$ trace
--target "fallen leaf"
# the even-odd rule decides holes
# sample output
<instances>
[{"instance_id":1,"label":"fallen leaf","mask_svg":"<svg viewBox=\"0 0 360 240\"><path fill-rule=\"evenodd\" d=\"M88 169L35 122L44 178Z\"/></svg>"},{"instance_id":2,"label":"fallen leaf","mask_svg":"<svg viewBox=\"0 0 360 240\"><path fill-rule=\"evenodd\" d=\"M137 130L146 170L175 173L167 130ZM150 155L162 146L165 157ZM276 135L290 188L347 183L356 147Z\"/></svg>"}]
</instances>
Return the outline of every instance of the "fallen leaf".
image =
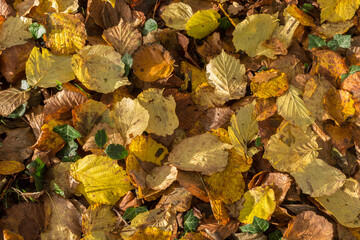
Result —
<instances>
[{"instance_id":1,"label":"fallen leaf","mask_svg":"<svg viewBox=\"0 0 360 240\"><path fill-rule=\"evenodd\" d=\"M188 35L195 38L195 39L199 39L203 38L207 36L215 30L220 24L217 20L221 17L220 14L216 11L211 9L209 10L202 10L198 11L193 15L191 17L186 23L185 28L187 32Z\"/></svg>"},{"instance_id":2,"label":"fallen leaf","mask_svg":"<svg viewBox=\"0 0 360 240\"><path fill-rule=\"evenodd\" d=\"M163 12L161 13L161 17L165 22L166 26L179 30L185 30L186 28L186 24L191 17L193 16L193 12L191 7L187 4L185 3L179 2L177 3L172 3L165 7L164 8Z\"/></svg>"},{"instance_id":3,"label":"fallen leaf","mask_svg":"<svg viewBox=\"0 0 360 240\"><path fill-rule=\"evenodd\" d=\"M342 90L338 90L334 88L330 88L324 95L324 99L323 101L324 107L327 111L339 124L344 123L347 119L347 118L351 117L355 115L354 100L352 96L349 92Z\"/></svg>"},{"instance_id":4,"label":"fallen leaf","mask_svg":"<svg viewBox=\"0 0 360 240\"><path fill-rule=\"evenodd\" d=\"M269 39L277 26L278 25L277 20L274 16L267 14L255 14L250 16L249 16L244 20L238 24L237 24L233 33L233 43L237 51L242 50L246 52L250 57L255 57L260 51L259 47L261 43Z\"/></svg>"},{"instance_id":5,"label":"fallen leaf","mask_svg":"<svg viewBox=\"0 0 360 240\"><path fill-rule=\"evenodd\" d=\"M0 51L4 50L5 48L9 48L17 45L21 45L25 43L32 38L31 34L28 30L30 23L25 23L25 22L21 20L19 16L13 17L11 16L3 22L0 26Z\"/></svg>"},{"instance_id":6,"label":"fallen leaf","mask_svg":"<svg viewBox=\"0 0 360 240\"><path fill-rule=\"evenodd\" d=\"M5 0L1 0L0 3L0 15L4 16L6 19L10 17L11 16L16 16L16 12Z\"/></svg>"},{"instance_id":7,"label":"fallen leaf","mask_svg":"<svg viewBox=\"0 0 360 240\"><path fill-rule=\"evenodd\" d=\"M210 175L217 172L224 170L228 162L228 152L225 150L231 148L231 145L224 143L220 142L217 137L207 133L187 138L185 139L173 148L169 155L168 160L172 165L180 169L187 171L196 171L206 175Z\"/></svg>"},{"instance_id":8,"label":"fallen leaf","mask_svg":"<svg viewBox=\"0 0 360 240\"><path fill-rule=\"evenodd\" d=\"M341 127L331 123L325 123L324 129L326 133L330 136L330 140L333 145L343 154L346 154L346 150L354 145L352 134L352 130L351 125L345 125L341 126Z\"/></svg>"},{"instance_id":9,"label":"fallen leaf","mask_svg":"<svg viewBox=\"0 0 360 240\"><path fill-rule=\"evenodd\" d=\"M257 121L263 121L275 114L277 110L276 99L277 98L259 98L257 99L256 100L256 104L254 109L254 113L253 113L256 118Z\"/></svg>"},{"instance_id":10,"label":"fallen leaf","mask_svg":"<svg viewBox=\"0 0 360 240\"><path fill-rule=\"evenodd\" d=\"M131 222L131 226L139 228L142 227L142 228L149 227L155 227L160 229L163 231L173 231L174 227L174 225L176 222L176 213L173 207L170 207L166 209L161 208L155 209L142 213L138 214Z\"/></svg>"},{"instance_id":11,"label":"fallen leaf","mask_svg":"<svg viewBox=\"0 0 360 240\"><path fill-rule=\"evenodd\" d=\"M5 229L4 231L3 229L3 236L4 240L24 240L24 238L19 234L17 234Z\"/></svg>"},{"instance_id":12,"label":"fallen leaf","mask_svg":"<svg viewBox=\"0 0 360 240\"><path fill-rule=\"evenodd\" d=\"M182 186L187 189L190 193L203 201L208 202L209 202L209 198L206 190L202 181L202 180L199 175L194 172L179 171L178 173L177 180L180 184Z\"/></svg>"},{"instance_id":13,"label":"fallen leaf","mask_svg":"<svg viewBox=\"0 0 360 240\"><path fill-rule=\"evenodd\" d=\"M228 209L227 209L225 204L220 200L214 200L210 199L210 203L213 214L215 218L216 219L217 219L220 224L225 226L229 221L230 219L228 212Z\"/></svg>"},{"instance_id":14,"label":"fallen leaf","mask_svg":"<svg viewBox=\"0 0 360 240\"><path fill-rule=\"evenodd\" d=\"M172 232L170 231L164 231L159 228L153 227L147 227L147 228L140 230L139 230L133 235L128 239L131 240L144 240L149 239L166 240L170 240L171 238Z\"/></svg>"},{"instance_id":15,"label":"fallen leaf","mask_svg":"<svg viewBox=\"0 0 360 240\"><path fill-rule=\"evenodd\" d=\"M15 161L0 161L0 174L5 175L9 175L17 173L22 171L26 168L25 167L21 162Z\"/></svg>"},{"instance_id":16,"label":"fallen leaf","mask_svg":"<svg viewBox=\"0 0 360 240\"><path fill-rule=\"evenodd\" d=\"M346 20L348 21L334 22L327 22L320 25L317 29L318 32L328 38L332 38L337 34L343 34L349 30L354 24L355 23L351 20Z\"/></svg>"},{"instance_id":17,"label":"fallen leaf","mask_svg":"<svg viewBox=\"0 0 360 240\"><path fill-rule=\"evenodd\" d=\"M292 4L285 9L286 12L292 16L304 26L314 27L316 26L313 18L305 12L300 9L294 4Z\"/></svg>"},{"instance_id":18,"label":"fallen leaf","mask_svg":"<svg viewBox=\"0 0 360 240\"><path fill-rule=\"evenodd\" d=\"M123 55L127 53L131 55L132 53L142 45L142 37L140 32L129 23L124 21L125 20L121 19L118 25L107 29L103 32L103 38L113 46L119 54Z\"/></svg>"},{"instance_id":19,"label":"fallen leaf","mask_svg":"<svg viewBox=\"0 0 360 240\"><path fill-rule=\"evenodd\" d=\"M90 203L99 203L113 205L132 188L126 175L126 172L118 165L116 160L113 160L107 157L92 155L88 155L71 165L70 175L77 181L80 183L77 189L85 196ZM93 178L94 174L98 177Z\"/></svg>"},{"instance_id":20,"label":"fallen leaf","mask_svg":"<svg viewBox=\"0 0 360 240\"><path fill-rule=\"evenodd\" d=\"M30 97L30 96L29 92L23 91L21 91L15 88L9 88L3 91L0 91L0 115L5 116L9 115L10 114L17 108L21 105L27 102Z\"/></svg>"},{"instance_id":21,"label":"fallen leaf","mask_svg":"<svg viewBox=\"0 0 360 240\"><path fill-rule=\"evenodd\" d=\"M75 16L70 14L64 13L54 13L47 17L46 22L46 34L44 38L47 47L49 47L54 54L72 54L80 50L84 47L86 40L86 36L85 25Z\"/></svg>"},{"instance_id":22,"label":"fallen leaf","mask_svg":"<svg viewBox=\"0 0 360 240\"><path fill-rule=\"evenodd\" d=\"M196 232L188 232L180 239L187 240L208 240L210 239L206 237L200 233Z\"/></svg>"},{"instance_id":23,"label":"fallen leaf","mask_svg":"<svg viewBox=\"0 0 360 240\"><path fill-rule=\"evenodd\" d=\"M146 177L146 186L149 188L156 190L164 190L167 188L176 180L178 171L175 167L171 166L164 165L164 166L155 167Z\"/></svg>"},{"instance_id":24,"label":"fallen leaf","mask_svg":"<svg viewBox=\"0 0 360 240\"><path fill-rule=\"evenodd\" d=\"M169 52L164 49L163 46L157 43L152 44L146 44L141 46L133 55L133 59L134 63L132 67L135 75L141 80L147 82L154 82L161 79L165 79L170 76L174 69L173 65L175 61L172 57ZM151 59L151 61L148 60Z\"/></svg>"},{"instance_id":25,"label":"fallen leaf","mask_svg":"<svg viewBox=\"0 0 360 240\"><path fill-rule=\"evenodd\" d=\"M271 70L261 72L256 74L251 80L250 86L251 90L254 94L254 96L261 98L277 97L282 95L288 90L289 86L286 74L273 69L269 69Z\"/></svg>"},{"instance_id":26,"label":"fallen leaf","mask_svg":"<svg viewBox=\"0 0 360 240\"><path fill-rule=\"evenodd\" d=\"M360 1L358 0L353 1L341 0L319 0L318 3L320 5L321 11L321 22L323 22L327 20L331 22L336 22L345 21L352 18L354 16L355 12L359 7L360 5Z\"/></svg>"},{"instance_id":27,"label":"fallen leaf","mask_svg":"<svg viewBox=\"0 0 360 240\"><path fill-rule=\"evenodd\" d=\"M239 212L239 216L238 220L243 223L249 224L253 222L254 215L265 220L271 216L275 209L276 205L275 195L273 190L268 186L264 187L256 187L247 191L244 195L245 201L243 205L245 207Z\"/></svg>"},{"instance_id":28,"label":"fallen leaf","mask_svg":"<svg viewBox=\"0 0 360 240\"><path fill-rule=\"evenodd\" d=\"M179 125L179 121L177 116L175 112L176 104L175 100L172 96L166 97L162 97L163 90L158 89L154 88L149 88L151 89L146 90L139 94L137 98L141 106L145 108L150 114L149 121L146 130L147 132L156 134L162 136L171 135L174 131Z\"/></svg>"},{"instance_id":29,"label":"fallen leaf","mask_svg":"<svg viewBox=\"0 0 360 240\"><path fill-rule=\"evenodd\" d=\"M26 64L26 75L28 83L33 87L41 87L45 88L54 87L58 85L58 83L66 83L76 78L71 68L71 56L65 55L61 56L52 54L50 51L44 48L41 49L35 46L32 51Z\"/></svg>"},{"instance_id":30,"label":"fallen leaf","mask_svg":"<svg viewBox=\"0 0 360 240\"><path fill-rule=\"evenodd\" d=\"M125 65L122 60L120 54L114 51L113 47L102 45L95 45L93 46L87 46L81 49L77 54L73 55L71 62L71 66L76 76L88 89L96 91L102 93L107 93L111 92L120 87L125 85L129 85L130 83L126 77L124 77L125 70L124 69Z\"/></svg>"},{"instance_id":31,"label":"fallen leaf","mask_svg":"<svg viewBox=\"0 0 360 240\"><path fill-rule=\"evenodd\" d=\"M242 63L241 65L239 60L228 54L223 50L222 50L221 54L210 60L210 61L206 66L207 74L207 78L210 86L215 87L215 92L218 96L226 101L234 99L239 99L245 95L247 83L245 79L245 67Z\"/></svg>"},{"instance_id":32,"label":"fallen leaf","mask_svg":"<svg viewBox=\"0 0 360 240\"><path fill-rule=\"evenodd\" d=\"M189 210L191 205L191 202L193 198L192 194L184 187L177 185L175 186L170 186L165 192L159 201L156 208L160 208L162 206L172 205L174 206L176 211L179 212L185 212Z\"/></svg>"},{"instance_id":33,"label":"fallen leaf","mask_svg":"<svg viewBox=\"0 0 360 240\"><path fill-rule=\"evenodd\" d=\"M322 216L318 215L314 212L310 211L305 211L297 215L293 219L290 223L284 234L284 238L291 240L295 240L299 239L308 240L314 239L325 240L333 238L334 232L333 226L327 219Z\"/></svg>"}]
</instances>

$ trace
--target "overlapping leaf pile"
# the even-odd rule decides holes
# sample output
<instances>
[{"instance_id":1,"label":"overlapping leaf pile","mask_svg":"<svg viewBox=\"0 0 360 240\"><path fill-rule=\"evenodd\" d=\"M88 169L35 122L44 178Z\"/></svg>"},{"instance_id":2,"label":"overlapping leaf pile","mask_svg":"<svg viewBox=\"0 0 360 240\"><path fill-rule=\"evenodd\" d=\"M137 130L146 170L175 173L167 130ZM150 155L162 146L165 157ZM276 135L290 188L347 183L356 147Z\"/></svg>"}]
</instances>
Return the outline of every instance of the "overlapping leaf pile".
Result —
<instances>
[{"instance_id":1,"label":"overlapping leaf pile","mask_svg":"<svg viewBox=\"0 0 360 240\"><path fill-rule=\"evenodd\" d=\"M159 1L90 0L86 2L74 0L8 1L0 0L0 116L0 185L3 217L0 221L4 239L189 239L305 239L360 239L360 137L360 47L359 0L277 1L220 1L192 0L163 2Z\"/></svg>"}]
</instances>

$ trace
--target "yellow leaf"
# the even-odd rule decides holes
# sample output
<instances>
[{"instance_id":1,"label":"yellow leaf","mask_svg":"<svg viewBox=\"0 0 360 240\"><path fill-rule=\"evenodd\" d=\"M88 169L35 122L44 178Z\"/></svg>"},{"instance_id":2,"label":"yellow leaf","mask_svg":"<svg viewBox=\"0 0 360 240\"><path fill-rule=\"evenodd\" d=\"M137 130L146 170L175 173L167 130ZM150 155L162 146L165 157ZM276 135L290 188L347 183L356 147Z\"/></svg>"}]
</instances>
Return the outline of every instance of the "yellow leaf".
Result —
<instances>
[{"instance_id":1,"label":"yellow leaf","mask_svg":"<svg viewBox=\"0 0 360 240\"><path fill-rule=\"evenodd\" d=\"M101 45L95 45L93 46L87 46L85 47L72 57L71 64L72 68L75 73L77 78L89 89L102 93L107 93L112 92L116 89L122 86L127 85L131 85L127 78L123 76L125 72L124 68L125 66L121 58L121 55L114 50L111 46Z\"/></svg>"},{"instance_id":2,"label":"yellow leaf","mask_svg":"<svg viewBox=\"0 0 360 240\"><path fill-rule=\"evenodd\" d=\"M320 5L321 11L321 22L323 22L327 20L331 22L336 22L345 21L351 19L354 15L356 10L359 8L360 4L360 0L318 0L318 4Z\"/></svg>"},{"instance_id":3,"label":"yellow leaf","mask_svg":"<svg viewBox=\"0 0 360 240\"><path fill-rule=\"evenodd\" d=\"M89 206L86 212L82 216L82 228L85 239L99 239L95 238L101 234L106 236L104 236L107 240L109 238L105 237L108 235L118 227L118 221L117 217L112 209L112 206L99 204L96 203Z\"/></svg>"},{"instance_id":4,"label":"yellow leaf","mask_svg":"<svg viewBox=\"0 0 360 240\"><path fill-rule=\"evenodd\" d=\"M224 143L219 141L218 137L214 136L208 132L204 134L196 135L192 137L185 139L173 148L169 155L168 160L170 163L180 169L187 171L196 171L206 175L210 175L217 172L224 170L227 165L229 153L225 149L230 149L231 145Z\"/></svg>"},{"instance_id":5,"label":"yellow leaf","mask_svg":"<svg viewBox=\"0 0 360 240\"><path fill-rule=\"evenodd\" d=\"M149 88L137 96L137 98L141 106L142 106L148 111L150 116L147 128L146 129L147 132L162 136L171 135L174 131L179 125L179 121L177 116L175 112L176 103L173 96L165 97L162 96L163 89Z\"/></svg>"},{"instance_id":6,"label":"yellow leaf","mask_svg":"<svg viewBox=\"0 0 360 240\"><path fill-rule=\"evenodd\" d=\"M109 2L113 8L115 8L116 0L103 0L101 1L108 2Z\"/></svg>"},{"instance_id":7,"label":"yellow leaf","mask_svg":"<svg viewBox=\"0 0 360 240\"><path fill-rule=\"evenodd\" d=\"M304 130L311 124L315 121L314 120L301 97L301 91L290 84L288 91L285 95L278 97L276 104L277 105L278 113L292 124L296 125Z\"/></svg>"},{"instance_id":8,"label":"yellow leaf","mask_svg":"<svg viewBox=\"0 0 360 240\"><path fill-rule=\"evenodd\" d=\"M185 75L185 82L182 86L183 91L187 91L188 86L188 82L191 81L191 93L194 93L198 86L202 84L204 84L208 85L207 83L206 72L204 69L200 69L189 63L182 60L181 65L180 72Z\"/></svg>"},{"instance_id":9,"label":"yellow leaf","mask_svg":"<svg viewBox=\"0 0 360 240\"><path fill-rule=\"evenodd\" d=\"M39 49L41 48L34 47L32 51L26 64L26 75L28 83L33 87L37 86L45 88L54 87L59 84L56 82L64 83L68 82L76 78L71 68L71 55L55 55L45 48Z\"/></svg>"},{"instance_id":10,"label":"yellow leaf","mask_svg":"<svg viewBox=\"0 0 360 240\"><path fill-rule=\"evenodd\" d=\"M245 95L246 91L247 82L245 79L245 64L240 64L240 60L239 60L228 54L223 50L222 50L221 54L210 60L210 61L206 66L207 74L207 78L210 86L215 87L215 92L218 96L226 101L234 99L239 99Z\"/></svg>"},{"instance_id":11,"label":"yellow leaf","mask_svg":"<svg viewBox=\"0 0 360 240\"><path fill-rule=\"evenodd\" d=\"M203 38L207 36L215 30L220 24L217 20L221 17L219 13L214 10L210 9L211 10L201 10L196 12L187 22L185 26L188 35L197 39L199 39Z\"/></svg>"},{"instance_id":12,"label":"yellow leaf","mask_svg":"<svg viewBox=\"0 0 360 240\"><path fill-rule=\"evenodd\" d=\"M210 199L210 203L213 214L215 218L220 224L226 226L230 219L229 215L227 207L226 209L226 204L219 200L214 200Z\"/></svg>"},{"instance_id":13,"label":"yellow leaf","mask_svg":"<svg viewBox=\"0 0 360 240\"><path fill-rule=\"evenodd\" d=\"M153 140L150 136L145 136L141 135L133 139L128 148L129 148L129 154L133 154L134 155L141 161L154 163L160 166L162 161L169 152L168 151L166 147L161 144L160 144Z\"/></svg>"},{"instance_id":14,"label":"yellow leaf","mask_svg":"<svg viewBox=\"0 0 360 240\"><path fill-rule=\"evenodd\" d=\"M31 34L28 30L30 23L29 24L22 21L19 16L13 17L11 16L3 22L0 26L0 51L4 50L5 48L9 48L13 46L20 45L26 43L29 39L33 38Z\"/></svg>"},{"instance_id":15,"label":"yellow leaf","mask_svg":"<svg viewBox=\"0 0 360 240\"><path fill-rule=\"evenodd\" d=\"M170 52L164 49L162 45L157 43L147 44L143 45L134 53L133 58L133 64L132 68L136 76L141 80L147 82L154 82L161 79L167 79L172 73L174 69L174 65L175 61L170 54Z\"/></svg>"},{"instance_id":16,"label":"yellow leaf","mask_svg":"<svg viewBox=\"0 0 360 240\"><path fill-rule=\"evenodd\" d=\"M348 21L337 22L337 23L332 22L328 22L321 24L321 26L317 29L319 33L327 38L332 38L337 34L342 34L346 33L349 29L350 28L354 25L354 21L350 20L346 20Z\"/></svg>"},{"instance_id":17,"label":"yellow leaf","mask_svg":"<svg viewBox=\"0 0 360 240\"><path fill-rule=\"evenodd\" d=\"M242 156L253 157L251 153L247 147L248 142L253 141L258 134L258 124L253 115L254 110L255 106L255 100L253 102L241 108L232 116L230 120L231 124L228 128L229 135L231 142L238 153Z\"/></svg>"},{"instance_id":18,"label":"yellow leaf","mask_svg":"<svg viewBox=\"0 0 360 240\"><path fill-rule=\"evenodd\" d=\"M174 227L174 224L176 224L176 212L173 207L170 207L166 209L160 208L154 209L149 211L138 214L131 222L131 226L139 228L144 227L155 227L159 228L164 231L173 231Z\"/></svg>"},{"instance_id":19,"label":"yellow leaf","mask_svg":"<svg viewBox=\"0 0 360 240\"><path fill-rule=\"evenodd\" d=\"M53 53L58 54L72 54L82 49L85 44L87 35L86 36L85 25L75 16L70 14L62 13L54 13L47 17L46 24L46 34L44 38L46 42L46 46L50 48Z\"/></svg>"},{"instance_id":20,"label":"yellow leaf","mask_svg":"<svg viewBox=\"0 0 360 240\"><path fill-rule=\"evenodd\" d=\"M193 16L193 12L191 7L188 4L180 2L177 3L172 3L164 8L163 12L161 13L161 17L164 21L166 25L166 26L179 30L185 30L187 21Z\"/></svg>"},{"instance_id":21,"label":"yellow leaf","mask_svg":"<svg viewBox=\"0 0 360 240\"><path fill-rule=\"evenodd\" d=\"M22 104L28 102L26 101L30 98L30 94L29 92L21 91L15 88L9 88L3 91L0 91L0 115L6 116L10 114L18 107Z\"/></svg>"},{"instance_id":22,"label":"yellow leaf","mask_svg":"<svg viewBox=\"0 0 360 240\"><path fill-rule=\"evenodd\" d=\"M125 22L121 17L119 24L116 26L104 30L103 34L103 38L114 47L119 54L123 55L127 53L131 55L137 48L141 46L142 42L142 36L140 32L136 29L129 23Z\"/></svg>"},{"instance_id":23,"label":"yellow leaf","mask_svg":"<svg viewBox=\"0 0 360 240\"><path fill-rule=\"evenodd\" d=\"M15 161L0 161L0 174L5 175L9 175L23 171L25 168L25 167L21 162Z\"/></svg>"},{"instance_id":24,"label":"yellow leaf","mask_svg":"<svg viewBox=\"0 0 360 240\"><path fill-rule=\"evenodd\" d=\"M273 32L278 25L277 20L274 16L267 14L253 14L255 15L248 16L245 20L238 24L237 24L233 33L233 43L237 51L242 50L246 52L250 57L254 57L258 54L259 50L259 45L270 38Z\"/></svg>"},{"instance_id":25,"label":"yellow leaf","mask_svg":"<svg viewBox=\"0 0 360 240\"><path fill-rule=\"evenodd\" d=\"M272 166L279 171L290 172L296 171L302 167L313 161L318 155L318 145L316 141L317 137L311 129L307 129L306 132L301 129L290 124L285 125L287 126L281 128L280 131L273 135L271 137L267 144L263 158L268 159Z\"/></svg>"},{"instance_id":26,"label":"yellow leaf","mask_svg":"<svg viewBox=\"0 0 360 240\"><path fill-rule=\"evenodd\" d=\"M128 240L147 240L151 239L162 240L170 240L172 235L172 232L170 231L164 231L158 228L154 227L147 227L147 228L140 230L139 230Z\"/></svg>"},{"instance_id":27,"label":"yellow leaf","mask_svg":"<svg viewBox=\"0 0 360 240\"><path fill-rule=\"evenodd\" d=\"M350 178L346 180L344 185L333 194L329 196L323 196L315 198L325 209L331 213L340 224L347 227L354 228L360 227L360 199L359 190L360 192L359 183L354 179Z\"/></svg>"},{"instance_id":28,"label":"yellow leaf","mask_svg":"<svg viewBox=\"0 0 360 240\"><path fill-rule=\"evenodd\" d=\"M324 107L328 112L336 121L339 124L345 122L347 118L354 116L356 112L355 109L354 104L354 100L352 96L348 91L335 89L336 88L330 88L324 95L323 104L324 102Z\"/></svg>"},{"instance_id":29,"label":"yellow leaf","mask_svg":"<svg viewBox=\"0 0 360 240\"><path fill-rule=\"evenodd\" d=\"M344 185L346 177L341 171L336 168L329 165L320 159L313 159L310 163L291 173L294 178L301 189L303 193L311 195L313 197L318 197L335 193L338 189Z\"/></svg>"},{"instance_id":30,"label":"yellow leaf","mask_svg":"<svg viewBox=\"0 0 360 240\"><path fill-rule=\"evenodd\" d=\"M285 9L286 12L292 16L304 26L316 27L314 26L316 26L314 21L312 17L300 9L294 4L292 4Z\"/></svg>"},{"instance_id":31,"label":"yellow leaf","mask_svg":"<svg viewBox=\"0 0 360 240\"><path fill-rule=\"evenodd\" d=\"M125 171L118 165L116 160L113 160L108 157L92 155L88 155L71 165L70 175L77 181L80 183L78 187L79 192L83 194L90 203L97 203L113 205L132 188L128 179Z\"/></svg>"},{"instance_id":32,"label":"yellow leaf","mask_svg":"<svg viewBox=\"0 0 360 240\"><path fill-rule=\"evenodd\" d=\"M286 74L282 72L272 69L269 70L254 74L256 75L251 79L250 87L255 96L262 98L277 97L282 95L288 90L289 86Z\"/></svg>"},{"instance_id":33,"label":"yellow leaf","mask_svg":"<svg viewBox=\"0 0 360 240\"><path fill-rule=\"evenodd\" d=\"M116 103L112 111L111 110L111 115L114 120L116 128L120 133L125 142L126 145L130 143L133 138L142 134L148 126L149 118L150 116L147 110L143 107L142 107L137 99L133 100L129 98L123 98L121 101Z\"/></svg>"},{"instance_id":34,"label":"yellow leaf","mask_svg":"<svg viewBox=\"0 0 360 240\"><path fill-rule=\"evenodd\" d=\"M239 212L239 216L238 220L243 223L252 224L254 216L267 220L272 214L275 210L276 204L274 190L267 186L263 187L259 186L251 189L244 194L245 201L243 205L245 207Z\"/></svg>"}]
</instances>

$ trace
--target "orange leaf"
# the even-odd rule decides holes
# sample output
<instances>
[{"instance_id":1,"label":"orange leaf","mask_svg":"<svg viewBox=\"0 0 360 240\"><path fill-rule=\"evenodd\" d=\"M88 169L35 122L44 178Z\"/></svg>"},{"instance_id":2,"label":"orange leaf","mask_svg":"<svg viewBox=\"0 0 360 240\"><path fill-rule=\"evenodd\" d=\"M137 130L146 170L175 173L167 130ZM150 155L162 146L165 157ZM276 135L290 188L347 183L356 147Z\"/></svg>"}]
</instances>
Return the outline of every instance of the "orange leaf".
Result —
<instances>
[{"instance_id":1,"label":"orange leaf","mask_svg":"<svg viewBox=\"0 0 360 240\"><path fill-rule=\"evenodd\" d=\"M337 90L333 88L331 88L325 93L324 98L324 107L333 118L340 124L346 121L347 118L355 115L354 101L350 93L346 91L342 90Z\"/></svg>"}]
</instances>

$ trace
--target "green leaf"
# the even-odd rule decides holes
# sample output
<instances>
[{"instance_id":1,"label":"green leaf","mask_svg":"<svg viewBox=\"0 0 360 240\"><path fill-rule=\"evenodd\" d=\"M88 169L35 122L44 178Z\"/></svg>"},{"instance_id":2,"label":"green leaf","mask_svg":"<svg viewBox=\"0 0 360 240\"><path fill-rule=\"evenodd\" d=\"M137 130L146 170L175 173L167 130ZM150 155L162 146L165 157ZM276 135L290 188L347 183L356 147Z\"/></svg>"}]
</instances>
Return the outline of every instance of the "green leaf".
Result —
<instances>
[{"instance_id":1,"label":"green leaf","mask_svg":"<svg viewBox=\"0 0 360 240\"><path fill-rule=\"evenodd\" d=\"M327 43L328 47L332 50L335 50L339 48L339 47L343 48L347 48L351 47L351 35L343 35L337 34L333 37L334 38Z\"/></svg>"},{"instance_id":2,"label":"green leaf","mask_svg":"<svg viewBox=\"0 0 360 240\"><path fill-rule=\"evenodd\" d=\"M102 147L106 144L107 140L107 135L105 129L101 129L103 130L99 130L96 134L95 137L95 141L96 145L100 148L104 148Z\"/></svg>"},{"instance_id":3,"label":"green leaf","mask_svg":"<svg viewBox=\"0 0 360 240\"><path fill-rule=\"evenodd\" d=\"M350 74L351 73L346 73L341 75L341 79L342 81L347 78Z\"/></svg>"},{"instance_id":4,"label":"green leaf","mask_svg":"<svg viewBox=\"0 0 360 240\"><path fill-rule=\"evenodd\" d=\"M22 117L25 113L26 111L27 103L23 103L23 104L16 108L12 113L7 116L7 118L11 118L13 119Z\"/></svg>"},{"instance_id":5,"label":"green leaf","mask_svg":"<svg viewBox=\"0 0 360 240\"><path fill-rule=\"evenodd\" d=\"M33 177L35 182L35 186L37 191L41 191L43 188L43 177L46 170L46 165L42 162L40 158L39 157L25 167L28 169L27 174Z\"/></svg>"},{"instance_id":6,"label":"green leaf","mask_svg":"<svg viewBox=\"0 0 360 240\"><path fill-rule=\"evenodd\" d=\"M240 229L240 230L245 233L247 232L253 234L259 233L261 230L256 228L251 224L247 224L238 228Z\"/></svg>"},{"instance_id":7,"label":"green leaf","mask_svg":"<svg viewBox=\"0 0 360 240\"><path fill-rule=\"evenodd\" d=\"M65 146L60 150L58 152L56 155L63 161L61 162L74 162L78 159L77 156L78 156L77 154L78 144L74 141L68 141Z\"/></svg>"},{"instance_id":8,"label":"green leaf","mask_svg":"<svg viewBox=\"0 0 360 240\"><path fill-rule=\"evenodd\" d=\"M256 216L254 216L252 225L256 228L260 229L263 233L264 232L269 228L269 222L263 219Z\"/></svg>"},{"instance_id":9,"label":"green leaf","mask_svg":"<svg viewBox=\"0 0 360 240\"><path fill-rule=\"evenodd\" d=\"M307 13L313 9L315 7L310 3L304 3L303 6L300 7L301 10Z\"/></svg>"},{"instance_id":10,"label":"green leaf","mask_svg":"<svg viewBox=\"0 0 360 240\"><path fill-rule=\"evenodd\" d=\"M313 34L309 34L308 36L309 42L308 50L309 48L309 50L313 48L317 48L325 46L326 44L325 40L318 36Z\"/></svg>"},{"instance_id":11,"label":"green leaf","mask_svg":"<svg viewBox=\"0 0 360 240\"><path fill-rule=\"evenodd\" d=\"M29 27L29 31L31 32L33 38L36 40L40 38L46 33L46 29L40 24L36 22L32 23Z\"/></svg>"},{"instance_id":12,"label":"green leaf","mask_svg":"<svg viewBox=\"0 0 360 240\"><path fill-rule=\"evenodd\" d=\"M274 230L276 231L271 232L268 236L268 240L282 240L283 238L282 232L278 229Z\"/></svg>"},{"instance_id":13,"label":"green leaf","mask_svg":"<svg viewBox=\"0 0 360 240\"><path fill-rule=\"evenodd\" d=\"M117 144L111 144L106 147L105 152L109 157L116 160L123 159L128 156L128 152L124 146Z\"/></svg>"},{"instance_id":14,"label":"green leaf","mask_svg":"<svg viewBox=\"0 0 360 240\"><path fill-rule=\"evenodd\" d=\"M255 142L255 146L257 147L262 146L261 139L261 137L257 137L259 138L256 138Z\"/></svg>"},{"instance_id":15,"label":"green leaf","mask_svg":"<svg viewBox=\"0 0 360 240\"><path fill-rule=\"evenodd\" d=\"M131 68L133 64L133 60L132 56L128 53L125 53L123 57L122 55L122 60L125 65L124 69L125 71L124 76L128 76L130 72Z\"/></svg>"},{"instance_id":16,"label":"green leaf","mask_svg":"<svg viewBox=\"0 0 360 240\"><path fill-rule=\"evenodd\" d=\"M131 207L127 208L125 212L122 217L123 217L124 220L130 220L130 221L134 219L139 213L147 212L148 210L146 206L142 206L138 207Z\"/></svg>"},{"instance_id":17,"label":"green leaf","mask_svg":"<svg viewBox=\"0 0 360 240\"><path fill-rule=\"evenodd\" d=\"M54 189L55 193L63 197L65 197L65 194L63 190L55 183L54 184Z\"/></svg>"},{"instance_id":18,"label":"green leaf","mask_svg":"<svg viewBox=\"0 0 360 240\"><path fill-rule=\"evenodd\" d=\"M71 126L67 124L63 125L60 125L53 128L53 132L57 133L67 142L73 141L74 139L82 137L82 135L76 130Z\"/></svg>"},{"instance_id":19,"label":"green leaf","mask_svg":"<svg viewBox=\"0 0 360 240\"><path fill-rule=\"evenodd\" d=\"M360 66L355 65L351 65L353 66L350 66L349 71L350 74L353 74L360 71Z\"/></svg>"},{"instance_id":20,"label":"green leaf","mask_svg":"<svg viewBox=\"0 0 360 240\"><path fill-rule=\"evenodd\" d=\"M149 33L157 29L158 27L157 23L154 19L150 18L145 22L144 27L142 31L142 34L145 36Z\"/></svg>"},{"instance_id":21,"label":"green leaf","mask_svg":"<svg viewBox=\"0 0 360 240\"><path fill-rule=\"evenodd\" d=\"M200 220L198 219L200 218L195 217L193 213L193 211L192 209L186 213L184 217L184 228L185 232L192 232L196 231L197 228Z\"/></svg>"},{"instance_id":22,"label":"green leaf","mask_svg":"<svg viewBox=\"0 0 360 240\"><path fill-rule=\"evenodd\" d=\"M219 19L218 18L218 22L220 22L219 28L222 29L227 29L231 27L232 25L228 18L229 17L224 17Z\"/></svg>"}]
</instances>

